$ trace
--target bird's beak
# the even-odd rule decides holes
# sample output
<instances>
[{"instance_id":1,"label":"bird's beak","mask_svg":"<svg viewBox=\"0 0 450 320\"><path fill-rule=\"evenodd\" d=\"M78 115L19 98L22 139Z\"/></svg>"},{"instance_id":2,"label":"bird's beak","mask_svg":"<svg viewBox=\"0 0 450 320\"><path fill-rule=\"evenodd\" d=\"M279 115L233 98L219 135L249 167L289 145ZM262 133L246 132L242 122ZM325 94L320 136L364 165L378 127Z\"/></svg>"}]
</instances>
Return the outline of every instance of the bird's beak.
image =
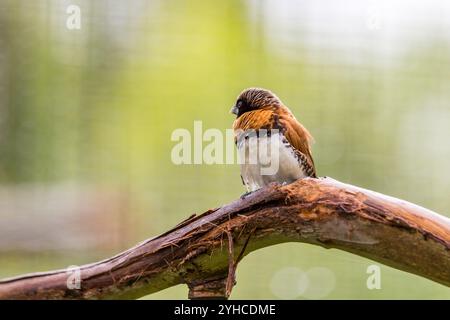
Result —
<instances>
[{"instance_id":1,"label":"bird's beak","mask_svg":"<svg viewBox=\"0 0 450 320\"><path fill-rule=\"evenodd\" d=\"M239 110L237 106L233 106L230 111L230 113L235 114L237 116L239 112Z\"/></svg>"}]
</instances>

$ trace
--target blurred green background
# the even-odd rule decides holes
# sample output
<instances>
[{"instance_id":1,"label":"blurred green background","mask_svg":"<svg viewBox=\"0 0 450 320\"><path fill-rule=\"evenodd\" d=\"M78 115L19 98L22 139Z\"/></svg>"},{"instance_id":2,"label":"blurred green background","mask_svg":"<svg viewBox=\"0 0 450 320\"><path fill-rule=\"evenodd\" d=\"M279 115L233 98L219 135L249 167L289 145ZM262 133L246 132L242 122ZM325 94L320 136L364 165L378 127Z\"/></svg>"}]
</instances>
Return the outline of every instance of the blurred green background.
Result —
<instances>
[{"instance_id":1,"label":"blurred green background","mask_svg":"<svg viewBox=\"0 0 450 320\"><path fill-rule=\"evenodd\" d=\"M193 129L193 120L202 120L204 128L230 129L233 118L228 112L238 93L249 85L269 88L281 98L315 137L313 152L319 174L411 201L445 215L450 215L450 3L445 1L315 1L237 1L155 1L56 1L0 0L0 277L88 263L118 252L144 239L161 233L190 215L232 201L244 192L237 165L175 165L171 162L172 132L178 128ZM355 299L407 298L450 299L450 290L436 283L380 265L382 280L380 291L366 288L367 267L377 263L348 253L300 244L284 244L251 253L240 265L232 298ZM81 8L81 30L68 30L66 8L73 3ZM146 298L187 298L186 286L177 286Z\"/></svg>"}]
</instances>

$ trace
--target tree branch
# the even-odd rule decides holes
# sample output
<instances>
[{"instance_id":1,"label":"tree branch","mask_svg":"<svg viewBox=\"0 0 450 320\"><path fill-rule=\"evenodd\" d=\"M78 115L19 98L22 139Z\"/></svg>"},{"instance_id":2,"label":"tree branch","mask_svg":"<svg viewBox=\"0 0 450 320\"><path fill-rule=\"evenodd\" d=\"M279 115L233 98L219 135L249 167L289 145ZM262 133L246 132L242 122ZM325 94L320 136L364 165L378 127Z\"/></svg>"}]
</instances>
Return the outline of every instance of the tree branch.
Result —
<instances>
[{"instance_id":1,"label":"tree branch","mask_svg":"<svg viewBox=\"0 0 450 320\"><path fill-rule=\"evenodd\" d=\"M189 285L189 298L227 298L234 283L234 274L238 261L252 251L272 245L287 242L304 242L324 247L341 249L432 280L450 287L450 220L431 211L405 201L339 182L329 178L313 179L307 178L286 186L272 185L215 210L210 210L198 216L192 216L173 229L157 237L149 239L126 251L106 260L82 266L80 270L81 289L69 289L66 282L70 274L65 270L31 274L0 281L0 299L82 299L137 298L182 283Z\"/></svg>"}]
</instances>

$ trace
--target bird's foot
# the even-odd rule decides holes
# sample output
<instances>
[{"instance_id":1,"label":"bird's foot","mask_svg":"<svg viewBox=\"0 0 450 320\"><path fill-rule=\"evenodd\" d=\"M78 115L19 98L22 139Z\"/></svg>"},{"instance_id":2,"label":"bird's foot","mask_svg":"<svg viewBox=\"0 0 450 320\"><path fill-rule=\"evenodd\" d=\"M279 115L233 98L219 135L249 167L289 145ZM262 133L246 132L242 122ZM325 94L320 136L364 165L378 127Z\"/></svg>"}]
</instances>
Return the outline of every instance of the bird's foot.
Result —
<instances>
[{"instance_id":1,"label":"bird's foot","mask_svg":"<svg viewBox=\"0 0 450 320\"><path fill-rule=\"evenodd\" d=\"M256 190L254 191L249 191L241 195L240 198L242 200L246 198L248 196L256 191Z\"/></svg>"}]
</instances>

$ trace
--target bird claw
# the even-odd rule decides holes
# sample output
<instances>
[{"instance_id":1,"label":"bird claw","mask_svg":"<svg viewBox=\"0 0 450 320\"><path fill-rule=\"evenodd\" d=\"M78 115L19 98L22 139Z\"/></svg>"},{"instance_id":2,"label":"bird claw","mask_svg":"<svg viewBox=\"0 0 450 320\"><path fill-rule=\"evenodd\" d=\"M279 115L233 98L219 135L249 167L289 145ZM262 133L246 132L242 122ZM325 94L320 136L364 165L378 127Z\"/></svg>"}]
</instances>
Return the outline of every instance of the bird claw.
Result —
<instances>
[{"instance_id":1,"label":"bird claw","mask_svg":"<svg viewBox=\"0 0 450 320\"><path fill-rule=\"evenodd\" d=\"M240 198L242 201L244 199L251 194L255 192L256 191L250 191L248 192L247 192L241 195Z\"/></svg>"}]
</instances>

